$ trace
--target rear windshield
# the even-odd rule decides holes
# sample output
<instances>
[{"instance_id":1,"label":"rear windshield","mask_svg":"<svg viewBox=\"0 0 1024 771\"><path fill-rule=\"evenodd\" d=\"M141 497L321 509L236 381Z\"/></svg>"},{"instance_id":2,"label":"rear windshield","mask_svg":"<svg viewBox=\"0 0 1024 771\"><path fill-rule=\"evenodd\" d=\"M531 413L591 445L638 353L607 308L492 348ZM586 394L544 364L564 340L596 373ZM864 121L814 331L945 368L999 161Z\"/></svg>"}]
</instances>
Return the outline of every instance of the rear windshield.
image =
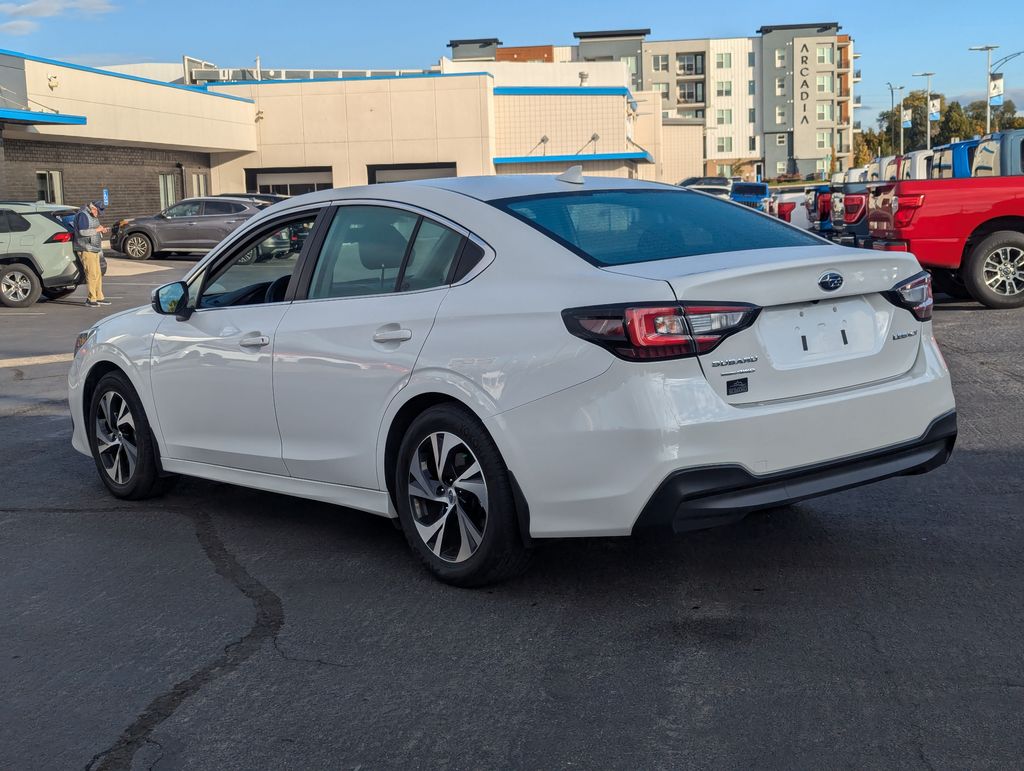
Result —
<instances>
[{"instance_id":1,"label":"rear windshield","mask_svg":"<svg viewBox=\"0 0 1024 771\"><path fill-rule=\"evenodd\" d=\"M821 245L820 239L745 207L683 189L667 190L602 190L529 196L492 201L493 205L526 222L595 265L612 266L732 251L783 247Z\"/></svg>"},{"instance_id":2,"label":"rear windshield","mask_svg":"<svg viewBox=\"0 0 1024 771\"><path fill-rule=\"evenodd\" d=\"M976 149L975 156L972 160L971 176L976 177L991 177L1000 175L1001 140L996 138L981 142Z\"/></svg>"},{"instance_id":3,"label":"rear windshield","mask_svg":"<svg viewBox=\"0 0 1024 771\"><path fill-rule=\"evenodd\" d=\"M766 197L768 194L767 186L762 184L742 183L735 183L732 187L732 193L736 195L749 196L759 196Z\"/></svg>"}]
</instances>

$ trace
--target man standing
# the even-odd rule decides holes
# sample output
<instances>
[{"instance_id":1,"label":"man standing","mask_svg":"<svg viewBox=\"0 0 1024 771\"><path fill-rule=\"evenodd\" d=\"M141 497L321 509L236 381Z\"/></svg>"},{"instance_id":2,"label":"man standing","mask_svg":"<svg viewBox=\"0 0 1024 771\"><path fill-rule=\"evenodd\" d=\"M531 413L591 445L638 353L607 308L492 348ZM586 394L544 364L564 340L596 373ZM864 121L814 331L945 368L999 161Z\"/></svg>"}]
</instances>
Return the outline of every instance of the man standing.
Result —
<instances>
[{"instance_id":1,"label":"man standing","mask_svg":"<svg viewBox=\"0 0 1024 771\"><path fill-rule=\"evenodd\" d=\"M100 202L91 201L79 210L74 219L74 249L78 256L84 270L88 289L87 306L92 307L108 306L112 304L104 298L102 287L101 257L102 253L102 235L109 231L99 223L99 216L105 207Z\"/></svg>"}]
</instances>

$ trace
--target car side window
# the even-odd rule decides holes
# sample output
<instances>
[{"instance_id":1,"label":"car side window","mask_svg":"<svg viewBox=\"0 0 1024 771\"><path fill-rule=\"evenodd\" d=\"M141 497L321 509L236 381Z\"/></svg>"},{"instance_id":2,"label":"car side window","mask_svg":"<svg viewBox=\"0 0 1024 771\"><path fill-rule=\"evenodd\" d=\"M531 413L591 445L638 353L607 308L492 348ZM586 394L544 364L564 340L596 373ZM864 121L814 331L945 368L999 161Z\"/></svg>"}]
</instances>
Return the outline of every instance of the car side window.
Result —
<instances>
[{"instance_id":1,"label":"car side window","mask_svg":"<svg viewBox=\"0 0 1024 771\"><path fill-rule=\"evenodd\" d=\"M452 266L462 247L464 239L462 235L424 217L417 232L408 261L403 273L399 291L414 291L447 285Z\"/></svg>"},{"instance_id":2,"label":"car side window","mask_svg":"<svg viewBox=\"0 0 1024 771\"><path fill-rule=\"evenodd\" d=\"M166 210L163 214L168 218L176 218L197 216L200 214L201 202L197 201L186 201L171 207Z\"/></svg>"},{"instance_id":3,"label":"car side window","mask_svg":"<svg viewBox=\"0 0 1024 771\"><path fill-rule=\"evenodd\" d=\"M244 206L226 201L206 201L204 205L204 215L210 216L221 215L227 215L239 213L244 210Z\"/></svg>"},{"instance_id":4,"label":"car side window","mask_svg":"<svg viewBox=\"0 0 1024 771\"><path fill-rule=\"evenodd\" d=\"M10 232L10 227L8 223L8 215L12 213L8 210L0 210L0 234L5 234Z\"/></svg>"},{"instance_id":5,"label":"car side window","mask_svg":"<svg viewBox=\"0 0 1024 771\"><path fill-rule=\"evenodd\" d=\"M227 262L205 280L196 304L199 309L282 302L293 276L305 241L315 225L317 213L307 213L292 220L279 223L246 241Z\"/></svg>"},{"instance_id":6,"label":"car side window","mask_svg":"<svg viewBox=\"0 0 1024 771\"><path fill-rule=\"evenodd\" d=\"M7 225L9 232L23 232L28 231L31 227L31 223L23 216L13 211L8 210L6 215Z\"/></svg>"},{"instance_id":7,"label":"car side window","mask_svg":"<svg viewBox=\"0 0 1024 771\"><path fill-rule=\"evenodd\" d=\"M309 299L339 298L379 294L393 292L419 216L405 210L380 206L351 205L339 207L324 240L313 274L308 294Z\"/></svg>"}]
</instances>

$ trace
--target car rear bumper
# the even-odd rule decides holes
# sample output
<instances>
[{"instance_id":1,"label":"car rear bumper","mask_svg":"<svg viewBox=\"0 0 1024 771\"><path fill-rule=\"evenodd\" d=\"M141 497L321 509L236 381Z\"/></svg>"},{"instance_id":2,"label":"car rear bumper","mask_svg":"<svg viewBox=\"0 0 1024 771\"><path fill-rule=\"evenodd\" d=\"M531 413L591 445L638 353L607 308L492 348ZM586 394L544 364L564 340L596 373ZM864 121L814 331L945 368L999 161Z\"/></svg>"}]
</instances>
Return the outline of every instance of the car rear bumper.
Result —
<instances>
[{"instance_id":1,"label":"car rear bumper","mask_svg":"<svg viewBox=\"0 0 1024 771\"><path fill-rule=\"evenodd\" d=\"M677 533L733 523L756 510L784 505L878 481L895 476L924 473L945 464L951 454L957 434L956 412L951 411L933 421L921 437L915 440L840 460L762 476L754 475L739 466L727 465L697 468L674 473L661 484L634 524L633 533L648 530L671 530Z\"/></svg>"}]
</instances>

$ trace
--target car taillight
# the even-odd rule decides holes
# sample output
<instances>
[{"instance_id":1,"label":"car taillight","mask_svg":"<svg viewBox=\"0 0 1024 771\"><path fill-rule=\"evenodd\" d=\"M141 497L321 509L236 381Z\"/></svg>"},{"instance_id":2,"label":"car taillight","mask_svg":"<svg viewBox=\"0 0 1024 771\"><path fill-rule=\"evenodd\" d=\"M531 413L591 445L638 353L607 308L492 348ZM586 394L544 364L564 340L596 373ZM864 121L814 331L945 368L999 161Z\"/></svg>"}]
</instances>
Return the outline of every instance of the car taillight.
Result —
<instances>
[{"instance_id":1,"label":"car taillight","mask_svg":"<svg viewBox=\"0 0 1024 771\"><path fill-rule=\"evenodd\" d=\"M633 361L660 360L690 357L709 352L727 337L750 326L760 311L760 307L744 303L688 303L678 304L638 304L602 306L567 309L561 313L569 333L605 348L620 358Z\"/></svg>"},{"instance_id":2,"label":"car taillight","mask_svg":"<svg viewBox=\"0 0 1024 771\"><path fill-rule=\"evenodd\" d=\"M917 195L904 195L894 196L890 205L893 213L893 226L899 228L910 226L917 209L923 205L924 197L923 193Z\"/></svg>"},{"instance_id":3,"label":"car taillight","mask_svg":"<svg viewBox=\"0 0 1024 771\"><path fill-rule=\"evenodd\" d=\"M831 193L821 193L818 198L818 212L819 220L825 220L830 218L831 200Z\"/></svg>"},{"instance_id":4,"label":"car taillight","mask_svg":"<svg viewBox=\"0 0 1024 771\"><path fill-rule=\"evenodd\" d=\"M926 271L915 275L886 292L882 293L889 301L898 307L908 309L919 321L929 321L932 317L933 302L932 279L931 274Z\"/></svg>"},{"instance_id":5,"label":"car taillight","mask_svg":"<svg viewBox=\"0 0 1024 771\"><path fill-rule=\"evenodd\" d=\"M866 206L866 196L861 194L846 194L843 200L844 207L843 218L844 223L853 224L857 222L863 214Z\"/></svg>"},{"instance_id":6,"label":"car taillight","mask_svg":"<svg viewBox=\"0 0 1024 771\"><path fill-rule=\"evenodd\" d=\"M796 202L783 202L778 204L777 209L777 214L779 218L786 222L791 222L793 213L796 207Z\"/></svg>"},{"instance_id":7,"label":"car taillight","mask_svg":"<svg viewBox=\"0 0 1024 771\"><path fill-rule=\"evenodd\" d=\"M65 231L62 231L55 233L44 242L46 243L67 243L72 241L72 233Z\"/></svg>"}]
</instances>

